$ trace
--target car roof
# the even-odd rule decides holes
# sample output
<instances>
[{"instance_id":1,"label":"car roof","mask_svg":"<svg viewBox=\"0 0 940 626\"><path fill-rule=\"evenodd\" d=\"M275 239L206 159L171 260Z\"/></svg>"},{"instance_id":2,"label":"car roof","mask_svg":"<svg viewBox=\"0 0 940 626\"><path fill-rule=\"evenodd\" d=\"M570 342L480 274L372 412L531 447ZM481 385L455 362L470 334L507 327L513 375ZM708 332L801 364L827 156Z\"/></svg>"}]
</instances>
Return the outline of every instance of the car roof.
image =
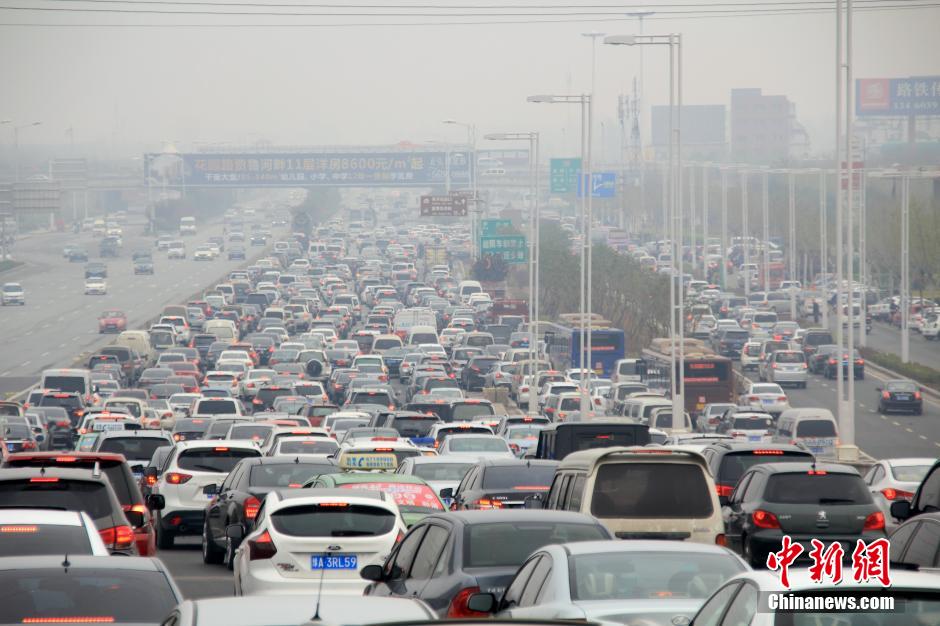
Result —
<instances>
[{"instance_id":1,"label":"car roof","mask_svg":"<svg viewBox=\"0 0 940 626\"><path fill-rule=\"evenodd\" d=\"M97 556L72 555L50 556L30 556L0 557L0 571L7 570L58 569L63 567L63 561L67 559L68 563L68 569L109 569L147 571L155 572L166 571L163 565L157 558L132 556L116 558Z\"/></svg>"},{"instance_id":2,"label":"car roof","mask_svg":"<svg viewBox=\"0 0 940 626\"><path fill-rule=\"evenodd\" d=\"M66 526L84 526L80 511L23 508L21 509L0 509L0 524L42 524Z\"/></svg>"},{"instance_id":3,"label":"car roof","mask_svg":"<svg viewBox=\"0 0 940 626\"><path fill-rule=\"evenodd\" d=\"M426 484L425 480L410 474L401 474L382 472L344 473L339 474L330 474L323 476L337 485L360 483L370 483L374 482L391 483ZM344 490L347 494L349 490Z\"/></svg>"},{"instance_id":4,"label":"car roof","mask_svg":"<svg viewBox=\"0 0 940 626\"><path fill-rule=\"evenodd\" d=\"M570 555L599 554L614 552L660 552L716 554L731 555L727 548L717 545L678 541L658 540L650 540L610 541L594 540L596 541L583 541L561 544L565 551Z\"/></svg>"},{"instance_id":5,"label":"car roof","mask_svg":"<svg viewBox=\"0 0 940 626\"><path fill-rule=\"evenodd\" d=\"M643 447L639 446L614 446L610 447L576 451L566 456L559 465L559 469L581 468L589 470L600 462L613 461L650 462L690 462L705 466L705 459L699 452L672 446Z\"/></svg>"},{"instance_id":6,"label":"car roof","mask_svg":"<svg viewBox=\"0 0 940 626\"><path fill-rule=\"evenodd\" d=\"M457 523L467 526L473 525L506 522L542 522L599 524L598 521L584 514L576 512L551 510L509 509L502 509L498 510L467 510L451 511L444 513L433 514L423 519L439 518L445 520L453 520Z\"/></svg>"}]
</instances>

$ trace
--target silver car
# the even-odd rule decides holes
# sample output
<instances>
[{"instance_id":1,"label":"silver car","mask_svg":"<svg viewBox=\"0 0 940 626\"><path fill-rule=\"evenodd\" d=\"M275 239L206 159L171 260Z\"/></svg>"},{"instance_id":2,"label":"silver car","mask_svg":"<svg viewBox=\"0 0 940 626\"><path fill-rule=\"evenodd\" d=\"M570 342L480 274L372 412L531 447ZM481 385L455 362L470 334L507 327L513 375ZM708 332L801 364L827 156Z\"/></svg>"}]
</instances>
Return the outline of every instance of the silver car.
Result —
<instances>
[{"instance_id":1,"label":"silver car","mask_svg":"<svg viewBox=\"0 0 940 626\"><path fill-rule=\"evenodd\" d=\"M873 499L885 516L886 521L891 522L890 507L893 502L901 500L911 501L923 479L936 461L932 458L893 458L880 460L870 468L864 479L872 494Z\"/></svg>"},{"instance_id":2,"label":"silver car","mask_svg":"<svg viewBox=\"0 0 940 626\"><path fill-rule=\"evenodd\" d=\"M780 384L791 384L802 388L806 387L808 379L808 365L804 353L799 350L777 350L761 363L761 379Z\"/></svg>"}]
</instances>

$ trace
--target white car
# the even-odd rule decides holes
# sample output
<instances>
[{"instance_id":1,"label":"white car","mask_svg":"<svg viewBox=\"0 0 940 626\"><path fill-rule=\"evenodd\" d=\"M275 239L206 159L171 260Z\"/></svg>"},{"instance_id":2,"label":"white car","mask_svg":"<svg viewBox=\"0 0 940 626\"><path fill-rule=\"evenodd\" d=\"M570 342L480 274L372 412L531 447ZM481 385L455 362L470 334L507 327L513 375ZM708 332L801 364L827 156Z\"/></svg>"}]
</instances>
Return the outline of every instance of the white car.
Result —
<instances>
[{"instance_id":1,"label":"white car","mask_svg":"<svg viewBox=\"0 0 940 626\"><path fill-rule=\"evenodd\" d=\"M346 489L303 489L268 492L253 530L246 536L237 549L234 562L235 595L271 594L304 594L312 597L322 587L323 593L361 596L368 583L358 574L365 565L382 565L390 552L406 532L406 527L392 495L384 492Z\"/></svg>"},{"instance_id":2,"label":"white car","mask_svg":"<svg viewBox=\"0 0 940 626\"><path fill-rule=\"evenodd\" d=\"M2 293L0 295L0 303L4 306L14 304L25 305L25 293L21 284L16 282L10 282L3 284Z\"/></svg>"},{"instance_id":3,"label":"white car","mask_svg":"<svg viewBox=\"0 0 940 626\"><path fill-rule=\"evenodd\" d=\"M185 259L186 255L185 246L182 241L171 241L167 247L167 259Z\"/></svg>"},{"instance_id":4,"label":"white car","mask_svg":"<svg viewBox=\"0 0 940 626\"><path fill-rule=\"evenodd\" d=\"M757 341L747 341L742 348L740 356L741 367L742 371L746 371L750 369L759 371L761 347L761 342Z\"/></svg>"},{"instance_id":5,"label":"white car","mask_svg":"<svg viewBox=\"0 0 940 626\"><path fill-rule=\"evenodd\" d=\"M729 436L738 441L749 442L770 443L774 427L774 419L766 412L747 412L741 411L729 416L727 423L721 424L717 433Z\"/></svg>"},{"instance_id":6,"label":"white car","mask_svg":"<svg viewBox=\"0 0 940 626\"><path fill-rule=\"evenodd\" d=\"M886 521L891 520L890 507L893 502L901 500L911 501L922 481L935 462L934 458L894 458L881 460L871 467L865 476L864 481L871 491L873 499L885 516Z\"/></svg>"},{"instance_id":7,"label":"white car","mask_svg":"<svg viewBox=\"0 0 940 626\"><path fill-rule=\"evenodd\" d=\"M107 284L105 279L95 277L92 278L85 279L84 290L85 295L107 295Z\"/></svg>"},{"instance_id":8,"label":"white car","mask_svg":"<svg viewBox=\"0 0 940 626\"><path fill-rule=\"evenodd\" d=\"M501 458L514 458L515 455L505 439L496 435L476 434L454 434L446 437L438 449L439 454L443 457L456 455L462 457L472 456L480 459Z\"/></svg>"},{"instance_id":9,"label":"white car","mask_svg":"<svg viewBox=\"0 0 940 626\"><path fill-rule=\"evenodd\" d=\"M164 465L163 471L151 488L151 494L161 496L162 501L154 514L158 548L163 549L171 548L177 536L186 535L200 535L203 531L206 504L214 498L219 486L230 472L241 459L261 456L261 452L255 443L242 440L194 440L177 443Z\"/></svg>"},{"instance_id":10,"label":"white car","mask_svg":"<svg viewBox=\"0 0 940 626\"><path fill-rule=\"evenodd\" d=\"M293 436L295 437L280 438L269 452L267 456L286 456L303 458L312 457L324 458L329 457L339 450L339 446L334 439L328 437L308 436Z\"/></svg>"},{"instance_id":11,"label":"white car","mask_svg":"<svg viewBox=\"0 0 940 626\"><path fill-rule=\"evenodd\" d=\"M204 245L196 248L193 254L193 260L200 261L209 261L213 260L216 256L212 248L206 245Z\"/></svg>"},{"instance_id":12,"label":"white car","mask_svg":"<svg viewBox=\"0 0 940 626\"><path fill-rule=\"evenodd\" d=\"M478 459L474 457L461 458L456 455L451 455L446 457L424 456L412 457L404 460L397 469L397 473L415 476L425 481L438 494L449 487L454 492L470 468L476 465ZM444 505L449 507L453 500L452 498L442 498Z\"/></svg>"},{"instance_id":13,"label":"white car","mask_svg":"<svg viewBox=\"0 0 940 626\"><path fill-rule=\"evenodd\" d=\"M739 397L739 406L747 406L764 411L774 415L778 415L790 407L788 399L780 385L775 383L754 383L749 386L747 391Z\"/></svg>"},{"instance_id":14,"label":"white car","mask_svg":"<svg viewBox=\"0 0 940 626\"><path fill-rule=\"evenodd\" d=\"M86 512L44 509L19 508L0 510L0 554L7 556L63 555L68 554L76 556L80 554L109 557L110 552L104 543L94 522Z\"/></svg>"}]
</instances>

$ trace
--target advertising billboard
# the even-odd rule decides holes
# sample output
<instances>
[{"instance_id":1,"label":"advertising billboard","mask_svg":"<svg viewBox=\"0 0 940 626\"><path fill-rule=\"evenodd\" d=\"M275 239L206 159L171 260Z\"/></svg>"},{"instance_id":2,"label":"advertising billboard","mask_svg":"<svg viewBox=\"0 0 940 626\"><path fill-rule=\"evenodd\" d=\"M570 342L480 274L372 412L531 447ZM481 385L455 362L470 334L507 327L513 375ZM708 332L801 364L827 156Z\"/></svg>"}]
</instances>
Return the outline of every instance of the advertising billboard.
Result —
<instances>
[{"instance_id":1,"label":"advertising billboard","mask_svg":"<svg viewBox=\"0 0 940 626\"><path fill-rule=\"evenodd\" d=\"M924 76L922 77L894 78L865 78L856 80L856 116L887 116L940 115L940 76Z\"/></svg>"}]
</instances>

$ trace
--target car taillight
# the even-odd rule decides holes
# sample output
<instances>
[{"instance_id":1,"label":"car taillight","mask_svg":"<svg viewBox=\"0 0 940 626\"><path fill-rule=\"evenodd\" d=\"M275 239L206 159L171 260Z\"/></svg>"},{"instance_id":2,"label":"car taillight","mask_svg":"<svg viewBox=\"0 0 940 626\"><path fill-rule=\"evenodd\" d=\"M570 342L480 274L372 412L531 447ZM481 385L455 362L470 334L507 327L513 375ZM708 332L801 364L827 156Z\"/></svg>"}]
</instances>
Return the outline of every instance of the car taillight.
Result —
<instances>
[{"instance_id":1,"label":"car taillight","mask_svg":"<svg viewBox=\"0 0 940 626\"><path fill-rule=\"evenodd\" d=\"M863 527L863 531L884 530L885 528L885 519L884 515L880 510L869 515L865 520Z\"/></svg>"},{"instance_id":2,"label":"car taillight","mask_svg":"<svg viewBox=\"0 0 940 626\"><path fill-rule=\"evenodd\" d=\"M193 476L187 474L175 472L171 472L166 475L166 479L168 483L176 485L184 484L190 480Z\"/></svg>"},{"instance_id":3,"label":"car taillight","mask_svg":"<svg viewBox=\"0 0 940 626\"><path fill-rule=\"evenodd\" d=\"M787 397L785 396L780 396L776 399L780 402L785 402L787 401Z\"/></svg>"},{"instance_id":4,"label":"car taillight","mask_svg":"<svg viewBox=\"0 0 940 626\"><path fill-rule=\"evenodd\" d=\"M131 547L134 542L134 532L132 527L128 525L123 525L100 530L99 533L104 544L114 549L126 549Z\"/></svg>"},{"instance_id":5,"label":"car taillight","mask_svg":"<svg viewBox=\"0 0 940 626\"><path fill-rule=\"evenodd\" d=\"M887 391L883 391L882 394L882 398L886 400L890 399L890 393ZM917 397L915 394L915 398Z\"/></svg>"},{"instance_id":6,"label":"car taillight","mask_svg":"<svg viewBox=\"0 0 940 626\"><path fill-rule=\"evenodd\" d=\"M487 614L469 609L467 605L470 597L480 591L479 587L474 586L461 589L454 597L448 608L446 616L449 619L474 618L480 617L483 618L490 616Z\"/></svg>"},{"instance_id":7,"label":"car taillight","mask_svg":"<svg viewBox=\"0 0 940 626\"><path fill-rule=\"evenodd\" d=\"M254 520L261 506L261 502L256 498L250 495L244 502L243 506L245 519Z\"/></svg>"},{"instance_id":8,"label":"car taillight","mask_svg":"<svg viewBox=\"0 0 940 626\"><path fill-rule=\"evenodd\" d=\"M829 364L832 365L836 364L836 360L832 358L831 357L828 361Z\"/></svg>"},{"instance_id":9,"label":"car taillight","mask_svg":"<svg viewBox=\"0 0 940 626\"><path fill-rule=\"evenodd\" d=\"M22 450L31 450L36 449L36 445L34 442L30 441L25 441L22 445Z\"/></svg>"},{"instance_id":10,"label":"car taillight","mask_svg":"<svg viewBox=\"0 0 940 626\"><path fill-rule=\"evenodd\" d=\"M917 400L921 400L922 396L920 391L916 391L914 394L914 399Z\"/></svg>"},{"instance_id":11,"label":"car taillight","mask_svg":"<svg viewBox=\"0 0 940 626\"><path fill-rule=\"evenodd\" d=\"M157 480L157 476L146 476L145 479L146 483L148 486L152 486L156 484Z\"/></svg>"},{"instance_id":12,"label":"car taillight","mask_svg":"<svg viewBox=\"0 0 940 626\"><path fill-rule=\"evenodd\" d=\"M716 485L716 489L718 497L722 496L729 497L733 494L734 487L730 485L722 485L718 484L720 485Z\"/></svg>"},{"instance_id":13,"label":"car taillight","mask_svg":"<svg viewBox=\"0 0 940 626\"><path fill-rule=\"evenodd\" d=\"M248 547L249 560L271 559L277 551L275 546L268 531L264 531L259 537L247 541Z\"/></svg>"},{"instance_id":14,"label":"car taillight","mask_svg":"<svg viewBox=\"0 0 940 626\"><path fill-rule=\"evenodd\" d=\"M912 492L909 492L892 488L885 488L880 491L886 499L890 501L897 499L911 500L914 495Z\"/></svg>"},{"instance_id":15,"label":"car taillight","mask_svg":"<svg viewBox=\"0 0 940 626\"><path fill-rule=\"evenodd\" d=\"M780 527L779 521L773 513L759 509L752 512L752 522L756 527L764 529L779 529Z\"/></svg>"}]
</instances>

